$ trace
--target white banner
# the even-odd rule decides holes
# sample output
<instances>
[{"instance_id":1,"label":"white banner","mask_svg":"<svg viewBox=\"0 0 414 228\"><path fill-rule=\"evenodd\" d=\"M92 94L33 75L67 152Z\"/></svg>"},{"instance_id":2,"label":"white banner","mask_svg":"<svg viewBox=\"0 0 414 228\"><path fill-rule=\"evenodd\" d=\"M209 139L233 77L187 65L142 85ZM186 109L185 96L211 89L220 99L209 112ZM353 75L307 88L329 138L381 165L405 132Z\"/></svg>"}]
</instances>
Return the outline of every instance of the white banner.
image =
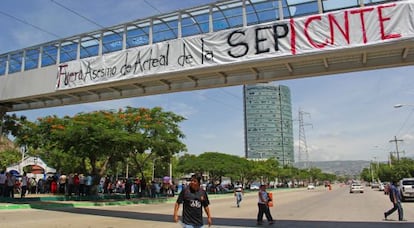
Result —
<instances>
[{"instance_id":1,"label":"white banner","mask_svg":"<svg viewBox=\"0 0 414 228\"><path fill-rule=\"evenodd\" d=\"M340 49L379 44L414 37L414 2L408 1L406 2L397 2L360 8L349 9L318 15L314 15L242 28L228 30L186 38L163 42L148 46L133 48L96 57L82 59L65 63L58 66L56 90L67 89L151 75L155 74L221 65L284 56L291 56L330 51Z\"/></svg>"}]
</instances>

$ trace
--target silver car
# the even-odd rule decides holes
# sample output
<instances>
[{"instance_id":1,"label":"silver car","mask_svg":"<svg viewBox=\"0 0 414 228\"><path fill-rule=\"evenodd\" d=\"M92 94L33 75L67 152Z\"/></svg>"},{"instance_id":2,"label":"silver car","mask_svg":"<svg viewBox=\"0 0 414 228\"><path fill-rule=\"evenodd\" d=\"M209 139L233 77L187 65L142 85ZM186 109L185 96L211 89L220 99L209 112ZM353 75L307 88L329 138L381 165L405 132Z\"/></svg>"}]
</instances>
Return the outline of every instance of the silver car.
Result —
<instances>
[{"instance_id":1,"label":"silver car","mask_svg":"<svg viewBox=\"0 0 414 228\"><path fill-rule=\"evenodd\" d=\"M355 182L351 184L350 189L350 193L356 193L354 192L364 193L364 188L362 184L358 182Z\"/></svg>"}]
</instances>

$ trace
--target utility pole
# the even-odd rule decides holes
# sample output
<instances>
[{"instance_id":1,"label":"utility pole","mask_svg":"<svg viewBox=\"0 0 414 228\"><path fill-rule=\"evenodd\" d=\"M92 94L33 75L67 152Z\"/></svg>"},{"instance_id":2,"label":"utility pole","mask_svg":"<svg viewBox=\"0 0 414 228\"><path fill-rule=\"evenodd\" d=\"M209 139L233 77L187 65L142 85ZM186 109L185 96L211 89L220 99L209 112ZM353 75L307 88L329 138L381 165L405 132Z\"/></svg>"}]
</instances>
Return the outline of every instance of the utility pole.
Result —
<instances>
[{"instance_id":1,"label":"utility pole","mask_svg":"<svg viewBox=\"0 0 414 228\"><path fill-rule=\"evenodd\" d=\"M398 148L398 142L402 142L404 140L398 139L397 138L395 135L393 140L389 140L389 142L394 142L396 147L397 159L398 162L400 159Z\"/></svg>"},{"instance_id":2,"label":"utility pole","mask_svg":"<svg viewBox=\"0 0 414 228\"><path fill-rule=\"evenodd\" d=\"M309 165L309 156L307 144L306 139L305 131L304 126L308 124L306 124L304 123L303 116L305 114L310 114L305 112L300 109L299 112L299 137L298 156L298 161L300 162L304 162L304 168L310 168ZM305 158L303 159L302 155L303 156L304 154Z\"/></svg>"}]
</instances>

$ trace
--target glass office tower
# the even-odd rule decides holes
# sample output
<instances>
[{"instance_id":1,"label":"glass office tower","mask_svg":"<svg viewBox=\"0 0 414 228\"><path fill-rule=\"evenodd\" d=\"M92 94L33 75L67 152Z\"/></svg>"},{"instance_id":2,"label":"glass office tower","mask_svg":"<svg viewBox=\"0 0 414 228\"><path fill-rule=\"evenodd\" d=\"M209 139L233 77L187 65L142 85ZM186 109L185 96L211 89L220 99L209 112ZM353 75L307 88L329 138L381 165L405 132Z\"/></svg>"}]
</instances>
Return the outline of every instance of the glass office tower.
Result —
<instances>
[{"instance_id":1,"label":"glass office tower","mask_svg":"<svg viewBox=\"0 0 414 228\"><path fill-rule=\"evenodd\" d=\"M293 131L292 116L291 97L289 87L281 85L277 86L269 84L257 84L253 85L244 85L244 103L245 125L245 156L249 159L261 159L276 158L281 165L288 165L294 163Z\"/></svg>"}]
</instances>

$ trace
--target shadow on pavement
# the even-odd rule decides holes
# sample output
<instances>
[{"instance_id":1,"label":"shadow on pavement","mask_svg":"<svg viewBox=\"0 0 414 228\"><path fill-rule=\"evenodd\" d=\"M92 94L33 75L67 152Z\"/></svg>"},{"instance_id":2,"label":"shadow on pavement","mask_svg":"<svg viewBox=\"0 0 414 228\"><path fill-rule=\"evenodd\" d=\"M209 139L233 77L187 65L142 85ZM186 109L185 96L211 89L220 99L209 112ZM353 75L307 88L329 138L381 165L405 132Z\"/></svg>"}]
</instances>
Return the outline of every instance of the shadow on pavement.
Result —
<instances>
[{"instance_id":1,"label":"shadow on pavement","mask_svg":"<svg viewBox=\"0 0 414 228\"><path fill-rule=\"evenodd\" d=\"M397 221L360 222L344 221L311 221L289 220L276 220L274 225L268 225L265 220L262 226L256 226L256 221L251 219L229 218L217 218L213 218L213 227L262 227L295 228L369 228L410 227L414 227L414 222L406 221L401 222ZM170 215L152 213L123 211L99 209L87 208L74 208L67 207L61 208L48 209L62 212L84 214L97 216L112 217L126 219L142 220L158 222L172 222L172 214Z\"/></svg>"}]
</instances>

